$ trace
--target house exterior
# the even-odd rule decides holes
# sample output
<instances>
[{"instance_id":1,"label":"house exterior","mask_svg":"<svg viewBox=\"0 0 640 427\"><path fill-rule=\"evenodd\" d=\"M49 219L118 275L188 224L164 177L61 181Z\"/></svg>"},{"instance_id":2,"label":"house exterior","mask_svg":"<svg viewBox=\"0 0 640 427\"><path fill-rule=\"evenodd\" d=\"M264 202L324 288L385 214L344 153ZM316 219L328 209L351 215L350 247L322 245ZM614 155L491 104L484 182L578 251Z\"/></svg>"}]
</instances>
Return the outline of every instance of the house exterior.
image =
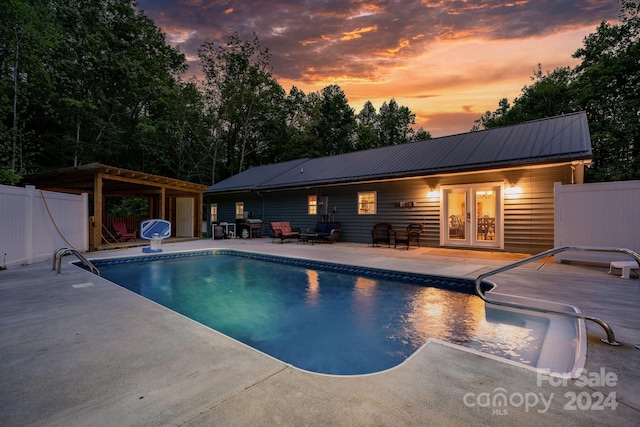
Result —
<instances>
[{"instance_id":1,"label":"house exterior","mask_svg":"<svg viewBox=\"0 0 640 427\"><path fill-rule=\"evenodd\" d=\"M554 183L579 184L583 182L584 167L590 164L592 152L586 113L580 112L515 125L327 157L302 159L251 168L210 187L203 195L210 222L233 222L249 215L263 220L267 234L269 221L288 221L302 230L313 227L318 222L338 222L342 224L340 241L370 243L372 227L378 223L391 223L394 229L404 229L411 223L422 224L421 246L498 250L522 253L536 253L554 247Z\"/></svg>"}]
</instances>

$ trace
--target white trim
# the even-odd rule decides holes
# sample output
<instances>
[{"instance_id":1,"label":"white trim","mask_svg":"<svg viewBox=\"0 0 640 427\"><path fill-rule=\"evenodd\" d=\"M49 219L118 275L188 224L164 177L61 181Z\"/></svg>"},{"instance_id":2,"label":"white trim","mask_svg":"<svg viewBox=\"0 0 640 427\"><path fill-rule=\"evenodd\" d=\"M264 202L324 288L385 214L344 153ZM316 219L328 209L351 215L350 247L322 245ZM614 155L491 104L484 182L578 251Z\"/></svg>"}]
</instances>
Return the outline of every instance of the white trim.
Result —
<instances>
[{"instance_id":1,"label":"white trim","mask_svg":"<svg viewBox=\"0 0 640 427\"><path fill-rule=\"evenodd\" d=\"M504 181L497 181L495 182L479 182L462 184L440 185L441 196L440 213L440 245L446 247L459 247L504 249ZM495 240L478 240L477 207L476 191L496 191L495 234ZM449 236L449 224L448 195L453 191L462 191L466 194L464 218L465 226L465 239L451 239Z\"/></svg>"}]
</instances>

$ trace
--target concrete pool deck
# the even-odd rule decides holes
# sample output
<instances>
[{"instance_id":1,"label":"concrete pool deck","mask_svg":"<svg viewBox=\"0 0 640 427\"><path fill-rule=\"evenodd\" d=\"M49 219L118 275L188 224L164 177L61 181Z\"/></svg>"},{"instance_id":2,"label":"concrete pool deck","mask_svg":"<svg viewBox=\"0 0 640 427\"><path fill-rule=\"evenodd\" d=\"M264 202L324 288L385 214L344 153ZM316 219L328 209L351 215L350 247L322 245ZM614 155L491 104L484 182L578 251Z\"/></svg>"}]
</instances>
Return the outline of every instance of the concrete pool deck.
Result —
<instances>
[{"instance_id":1,"label":"concrete pool deck","mask_svg":"<svg viewBox=\"0 0 640 427\"><path fill-rule=\"evenodd\" d=\"M640 342L640 281L607 274L608 268L535 262L493 277L499 292L572 304L584 312L609 322L622 346L614 347L599 342L606 335L601 327L592 322L586 322L588 335L586 373L580 380L550 381L535 371L439 343L429 343L399 367L381 373L352 377L333 377L300 371L87 272L69 265L75 258L65 256L60 276L51 270L51 260L0 272L0 425L214 425L218 426L291 425L505 425L576 425L637 425L640 415L640 351L633 347ZM210 248L226 248L471 279L493 268L525 257L521 255L426 248L397 249L348 243L322 244L273 243L267 239L202 240L162 244L165 252ZM140 247L86 254L90 258L142 255Z\"/></svg>"}]
</instances>

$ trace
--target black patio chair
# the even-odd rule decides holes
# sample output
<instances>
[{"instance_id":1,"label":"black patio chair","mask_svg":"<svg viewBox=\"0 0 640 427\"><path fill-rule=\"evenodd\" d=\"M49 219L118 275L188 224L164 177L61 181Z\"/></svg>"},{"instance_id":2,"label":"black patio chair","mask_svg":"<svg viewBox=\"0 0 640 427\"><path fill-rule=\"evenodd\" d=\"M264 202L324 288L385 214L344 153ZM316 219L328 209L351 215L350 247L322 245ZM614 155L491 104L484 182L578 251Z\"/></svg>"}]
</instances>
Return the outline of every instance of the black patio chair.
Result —
<instances>
[{"instance_id":1,"label":"black patio chair","mask_svg":"<svg viewBox=\"0 0 640 427\"><path fill-rule=\"evenodd\" d=\"M391 223L379 223L375 224L372 230L372 246L376 247L376 244L385 243L390 247L392 227Z\"/></svg>"}]
</instances>

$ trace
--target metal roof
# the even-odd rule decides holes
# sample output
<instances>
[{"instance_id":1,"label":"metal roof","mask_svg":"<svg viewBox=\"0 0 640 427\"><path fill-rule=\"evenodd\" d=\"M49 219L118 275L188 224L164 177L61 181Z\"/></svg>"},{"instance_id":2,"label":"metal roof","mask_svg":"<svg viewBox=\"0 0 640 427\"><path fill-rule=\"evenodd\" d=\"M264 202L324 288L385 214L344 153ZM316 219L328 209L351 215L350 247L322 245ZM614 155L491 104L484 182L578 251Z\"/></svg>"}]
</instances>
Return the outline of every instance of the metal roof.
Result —
<instances>
[{"instance_id":1,"label":"metal roof","mask_svg":"<svg viewBox=\"0 0 640 427\"><path fill-rule=\"evenodd\" d=\"M239 173L216 184L204 192L206 193L213 190L216 192L227 192L250 191L254 190L255 186L277 177L279 175L296 168L299 165L303 164L309 160L308 158L294 160L280 163L254 167Z\"/></svg>"},{"instance_id":2,"label":"metal roof","mask_svg":"<svg viewBox=\"0 0 640 427\"><path fill-rule=\"evenodd\" d=\"M507 167L591 159L592 151L586 113L580 112L492 129L461 134L333 156L310 159L303 159L251 168L210 187L205 194L235 191L254 191L322 185L404 177L420 176Z\"/></svg>"}]
</instances>

